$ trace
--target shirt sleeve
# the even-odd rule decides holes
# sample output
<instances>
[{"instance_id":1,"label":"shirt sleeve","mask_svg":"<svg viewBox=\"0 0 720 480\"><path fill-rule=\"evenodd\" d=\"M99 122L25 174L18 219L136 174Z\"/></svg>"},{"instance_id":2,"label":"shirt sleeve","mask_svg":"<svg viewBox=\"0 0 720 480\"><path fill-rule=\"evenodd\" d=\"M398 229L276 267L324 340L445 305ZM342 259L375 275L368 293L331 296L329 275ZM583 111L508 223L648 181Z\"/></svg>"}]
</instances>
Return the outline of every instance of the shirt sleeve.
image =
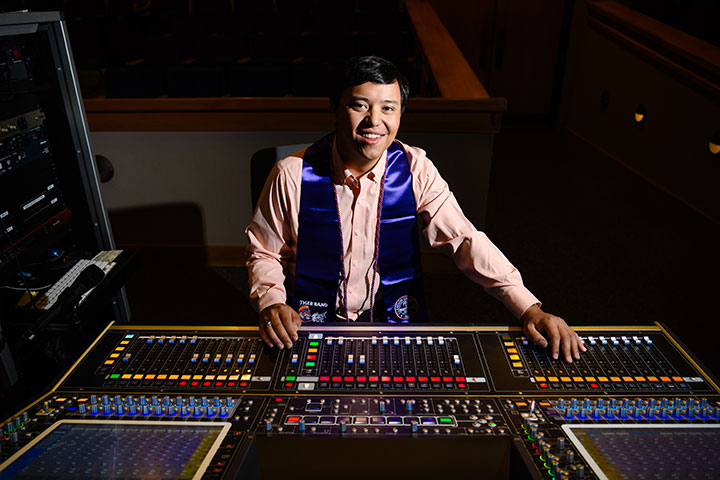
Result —
<instances>
[{"instance_id":1,"label":"shirt sleeve","mask_svg":"<svg viewBox=\"0 0 720 480\"><path fill-rule=\"evenodd\" d=\"M296 243L296 230L293 219L297 217L297 203L299 195L299 186L293 172L299 162L300 168L302 160L289 157L275 165L268 178L260 197L251 222L245 231L249 241L247 266L249 277L251 305L258 311L274 304L286 302L287 295L284 283L290 267L294 265L294 247Z\"/></svg>"},{"instance_id":2,"label":"shirt sleeve","mask_svg":"<svg viewBox=\"0 0 720 480\"><path fill-rule=\"evenodd\" d=\"M523 284L520 273L491 241L486 234L477 230L465 216L446 182L422 149L405 146L409 156L417 208L425 224L424 233L432 247L452 257L459 269L473 281L481 285L485 291L502 302L511 313L518 318L531 306L540 302Z\"/></svg>"}]
</instances>

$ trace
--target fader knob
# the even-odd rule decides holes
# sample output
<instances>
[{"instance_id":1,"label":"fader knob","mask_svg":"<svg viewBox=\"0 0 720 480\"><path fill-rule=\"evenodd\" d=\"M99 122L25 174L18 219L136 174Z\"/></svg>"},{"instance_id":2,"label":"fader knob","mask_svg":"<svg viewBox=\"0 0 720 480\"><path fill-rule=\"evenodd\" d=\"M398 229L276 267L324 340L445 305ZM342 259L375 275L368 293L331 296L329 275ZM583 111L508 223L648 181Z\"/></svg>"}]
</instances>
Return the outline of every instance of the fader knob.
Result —
<instances>
[{"instance_id":1,"label":"fader knob","mask_svg":"<svg viewBox=\"0 0 720 480\"><path fill-rule=\"evenodd\" d=\"M21 421L20 417L15 417L13 421L15 430L19 429L21 425Z\"/></svg>"},{"instance_id":2,"label":"fader knob","mask_svg":"<svg viewBox=\"0 0 720 480\"><path fill-rule=\"evenodd\" d=\"M563 437L558 437L556 445L559 452L562 452L565 448L565 438Z\"/></svg>"},{"instance_id":3,"label":"fader knob","mask_svg":"<svg viewBox=\"0 0 720 480\"><path fill-rule=\"evenodd\" d=\"M193 407L193 416L198 417L199 417L203 415L202 407L198 405L197 405Z\"/></svg>"},{"instance_id":4,"label":"fader knob","mask_svg":"<svg viewBox=\"0 0 720 480\"><path fill-rule=\"evenodd\" d=\"M150 414L149 406L147 404L143 404L141 407L141 415L146 416Z\"/></svg>"},{"instance_id":5,"label":"fader knob","mask_svg":"<svg viewBox=\"0 0 720 480\"><path fill-rule=\"evenodd\" d=\"M164 396L163 398L162 405L166 407L168 407L170 404L170 397L168 396Z\"/></svg>"},{"instance_id":6,"label":"fader knob","mask_svg":"<svg viewBox=\"0 0 720 480\"><path fill-rule=\"evenodd\" d=\"M86 412L86 406L84 403L78 405L78 413L81 414L85 414Z\"/></svg>"},{"instance_id":7,"label":"fader knob","mask_svg":"<svg viewBox=\"0 0 720 480\"><path fill-rule=\"evenodd\" d=\"M413 433L417 433L418 431L418 422L416 421L412 421L411 424L411 432Z\"/></svg>"},{"instance_id":8,"label":"fader knob","mask_svg":"<svg viewBox=\"0 0 720 480\"><path fill-rule=\"evenodd\" d=\"M575 467L575 477L578 479L584 479L585 477L585 469L584 465L580 464L576 464Z\"/></svg>"},{"instance_id":9,"label":"fader knob","mask_svg":"<svg viewBox=\"0 0 720 480\"><path fill-rule=\"evenodd\" d=\"M99 413L98 406L97 404L91 404L90 408L90 412L92 415L96 415Z\"/></svg>"},{"instance_id":10,"label":"fader knob","mask_svg":"<svg viewBox=\"0 0 720 480\"><path fill-rule=\"evenodd\" d=\"M298 423L298 431L303 432L305 431L305 424L304 420L300 420Z\"/></svg>"},{"instance_id":11,"label":"fader knob","mask_svg":"<svg viewBox=\"0 0 720 480\"><path fill-rule=\"evenodd\" d=\"M12 432L10 435L10 439L11 443L16 444L17 444L19 440L17 432Z\"/></svg>"},{"instance_id":12,"label":"fader knob","mask_svg":"<svg viewBox=\"0 0 720 480\"><path fill-rule=\"evenodd\" d=\"M112 413L111 405L110 404L106 404L104 405L103 406L103 415L111 415Z\"/></svg>"},{"instance_id":13,"label":"fader knob","mask_svg":"<svg viewBox=\"0 0 720 480\"><path fill-rule=\"evenodd\" d=\"M106 405L110 403L109 401L109 397L107 395L103 395L102 398L102 402L101 400L102 405Z\"/></svg>"},{"instance_id":14,"label":"fader knob","mask_svg":"<svg viewBox=\"0 0 720 480\"><path fill-rule=\"evenodd\" d=\"M27 422L29 418L27 410L26 412L23 412L21 416L22 418L22 422L25 423Z\"/></svg>"},{"instance_id":15,"label":"fader knob","mask_svg":"<svg viewBox=\"0 0 720 480\"><path fill-rule=\"evenodd\" d=\"M384 400L381 400L379 404L379 412L382 414L384 414L386 409Z\"/></svg>"},{"instance_id":16,"label":"fader knob","mask_svg":"<svg viewBox=\"0 0 720 480\"><path fill-rule=\"evenodd\" d=\"M160 405L156 405L153 409L153 414L156 416L161 416L163 415L162 408Z\"/></svg>"},{"instance_id":17,"label":"fader knob","mask_svg":"<svg viewBox=\"0 0 720 480\"><path fill-rule=\"evenodd\" d=\"M714 410L713 416L718 419L720 419L720 407L716 407Z\"/></svg>"},{"instance_id":18,"label":"fader knob","mask_svg":"<svg viewBox=\"0 0 720 480\"><path fill-rule=\"evenodd\" d=\"M188 406L193 407L196 405L196 401L194 396L190 396L188 400Z\"/></svg>"},{"instance_id":19,"label":"fader knob","mask_svg":"<svg viewBox=\"0 0 720 480\"><path fill-rule=\"evenodd\" d=\"M272 430L272 423L270 420L266 420L265 423L265 429L268 433L269 432Z\"/></svg>"},{"instance_id":20,"label":"fader knob","mask_svg":"<svg viewBox=\"0 0 720 480\"><path fill-rule=\"evenodd\" d=\"M345 420L341 420L340 423L340 431L341 433L345 433L347 429L347 423Z\"/></svg>"},{"instance_id":21,"label":"fader knob","mask_svg":"<svg viewBox=\"0 0 720 480\"><path fill-rule=\"evenodd\" d=\"M167 408L167 416L175 416L176 414L176 409L174 405L169 405Z\"/></svg>"},{"instance_id":22,"label":"fader knob","mask_svg":"<svg viewBox=\"0 0 720 480\"><path fill-rule=\"evenodd\" d=\"M575 463L574 462L574 451L569 449L565 452L565 457L566 463L571 464Z\"/></svg>"},{"instance_id":23,"label":"fader knob","mask_svg":"<svg viewBox=\"0 0 720 480\"><path fill-rule=\"evenodd\" d=\"M559 468L559 462L558 458L553 458L551 462L551 471L553 475L556 474Z\"/></svg>"},{"instance_id":24,"label":"fader knob","mask_svg":"<svg viewBox=\"0 0 720 480\"><path fill-rule=\"evenodd\" d=\"M219 407L221 406L221 402L219 397L215 396L213 399L212 405L215 407Z\"/></svg>"},{"instance_id":25,"label":"fader knob","mask_svg":"<svg viewBox=\"0 0 720 480\"><path fill-rule=\"evenodd\" d=\"M97 402L97 398L94 394L90 396L90 404L96 404Z\"/></svg>"},{"instance_id":26,"label":"fader knob","mask_svg":"<svg viewBox=\"0 0 720 480\"><path fill-rule=\"evenodd\" d=\"M202 398L201 396L201 406L203 407L207 407L209 405L207 397L203 396Z\"/></svg>"},{"instance_id":27,"label":"fader knob","mask_svg":"<svg viewBox=\"0 0 720 480\"><path fill-rule=\"evenodd\" d=\"M137 406L134 404L132 404L128 406L128 415L135 416L137 415Z\"/></svg>"},{"instance_id":28,"label":"fader knob","mask_svg":"<svg viewBox=\"0 0 720 480\"><path fill-rule=\"evenodd\" d=\"M116 406L116 415L124 415L125 411L125 408L123 404L122 403Z\"/></svg>"},{"instance_id":29,"label":"fader knob","mask_svg":"<svg viewBox=\"0 0 720 480\"><path fill-rule=\"evenodd\" d=\"M565 400L563 399L559 399L557 402L556 408L559 410L564 410L565 408Z\"/></svg>"},{"instance_id":30,"label":"fader knob","mask_svg":"<svg viewBox=\"0 0 720 480\"><path fill-rule=\"evenodd\" d=\"M177 396L175 400L175 405L178 409L179 408L183 405L183 400L182 396Z\"/></svg>"},{"instance_id":31,"label":"fader knob","mask_svg":"<svg viewBox=\"0 0 720 480\"><path fill-rule=\"evenodd\" d=\"M115 406L122 404L122 398L120 395L116 395L114 398L113 402Z\"/></svg>"},{"instance_id":32,"label":"fader knob","mask_svg":"<svg viewBox=\"0 0 720 480\"><path fill-rule=\"evenodd\" d=\"M223 406L220 406L218 416L221 417L227 417L229 414L227 407Z\"/></svg>"},{"instance_id":33,"label":"fader knob","mask_svg":"<svg viewBox=\"0 0 720 480\"><path fill-rule=\"evenodd\" d=\"M182 404L180 414L184 417L189 415L189 411L187 406Z\"/></svg>"},{"instance_id":34,"label":"fader knob","mask_svg":"<svg viewBox=\"0 0 720 480\"><path fill-rule=\"evenodd\" d=\"M146 397L144 396L140 396L139 399L139 405L141 406L145 406L147 403Z\"/></svg>"}]
</instances>

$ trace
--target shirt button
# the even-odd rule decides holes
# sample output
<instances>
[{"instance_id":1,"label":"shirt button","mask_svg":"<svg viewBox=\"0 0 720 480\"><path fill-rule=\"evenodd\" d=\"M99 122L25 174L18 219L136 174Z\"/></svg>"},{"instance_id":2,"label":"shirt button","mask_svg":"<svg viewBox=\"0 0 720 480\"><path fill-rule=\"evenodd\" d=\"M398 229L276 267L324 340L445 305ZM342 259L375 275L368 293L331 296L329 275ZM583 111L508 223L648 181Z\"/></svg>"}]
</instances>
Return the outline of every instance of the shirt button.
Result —
<instances>
[{"instance_id":1,"label":"shirt button","mask_svg":"<svg viewBox=\"0 0 720 480\"><path fill-rule=\"evenodd\" d=\"M353 293L352 289L348 289L348 293L351 294Z\"/></svg>"},{"instance_id":2,"label":"shirt button","mask_svg":"<svg viewBox=\"0 0 720 480\"><path fill-rule=\"evenodd\" d=\"M353 266L357 266L358 265L357 261L353 261L352 264Z\"/></svg>"},{"instance_id":3,"label":"shirt button","mask_svg":"<svg viewBox=\"0 0 720 480\"><path fill-rule=\"evenodd\" d=\"M359 230L355 230L355 236L359 236L360 235L360 231Z\"/></svg>"}]
</instances>

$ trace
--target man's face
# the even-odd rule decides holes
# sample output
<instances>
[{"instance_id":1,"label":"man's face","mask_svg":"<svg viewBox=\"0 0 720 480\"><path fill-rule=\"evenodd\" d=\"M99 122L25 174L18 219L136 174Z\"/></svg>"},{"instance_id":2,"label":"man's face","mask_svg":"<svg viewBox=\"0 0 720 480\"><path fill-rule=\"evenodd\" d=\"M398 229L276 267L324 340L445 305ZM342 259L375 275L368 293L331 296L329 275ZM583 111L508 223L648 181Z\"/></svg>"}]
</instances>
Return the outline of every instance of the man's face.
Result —
<instances>
[{"instance_id":1,"label":"man's face","mask_svg":"<svg viewBox=\"0 0 720 480\"><path fill-rule=\"evenodd\" d=\"M377 161L394 140L400 124L401 114L401 93L397 81L390 84L380 84L368 82L348 88L341 94L335 114L337 127L336 139L338 150L344 162L349 165L360 166Z\"/></svg>"}]
</instances>

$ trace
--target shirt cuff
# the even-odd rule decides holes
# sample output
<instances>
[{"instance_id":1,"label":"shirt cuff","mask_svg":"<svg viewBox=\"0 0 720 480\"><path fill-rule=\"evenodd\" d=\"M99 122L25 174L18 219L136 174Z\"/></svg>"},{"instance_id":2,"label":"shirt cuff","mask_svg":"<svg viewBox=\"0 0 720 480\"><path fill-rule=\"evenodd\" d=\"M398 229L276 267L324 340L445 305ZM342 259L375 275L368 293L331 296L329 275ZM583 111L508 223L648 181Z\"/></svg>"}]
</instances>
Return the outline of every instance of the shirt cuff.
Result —
<instances>
[{"instance_id":1,"label":"shirt cuff","mask_svg":"<svg viewBox=\"0 0 720 480\"><path fill-rule=\"evenodd\" d=\"M286 304L286 295L284 291L276 289L271 289L266 292L263 296L258 299L258 311L260 312L264 309L272 305L279 304Z\"/></svg>"},{"instance_id":2,"label":"shirt cuff","mask_svg":"<svg viewBox=\"0 0 720 480\"><path fill-rule=\"evenodd\" d=\"M516 286L504 295L503 302L507 309L518 319L532 306L536 304L540 305L541 303L528 289L523 286Z\"/></svg>"}]
</instances>

